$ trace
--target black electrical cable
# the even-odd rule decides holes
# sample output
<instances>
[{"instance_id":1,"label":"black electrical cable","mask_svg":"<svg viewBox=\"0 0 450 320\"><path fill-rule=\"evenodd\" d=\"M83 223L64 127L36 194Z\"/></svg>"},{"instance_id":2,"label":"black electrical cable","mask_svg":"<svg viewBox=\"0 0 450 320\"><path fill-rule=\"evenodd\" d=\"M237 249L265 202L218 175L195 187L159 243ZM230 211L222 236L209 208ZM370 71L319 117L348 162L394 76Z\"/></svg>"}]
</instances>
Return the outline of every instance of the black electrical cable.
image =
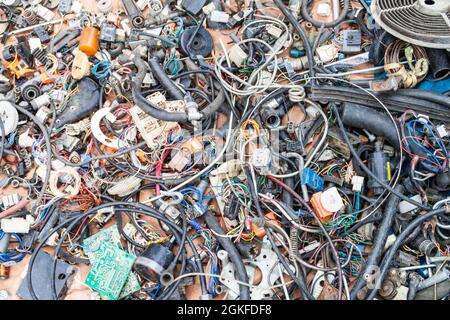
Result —
<instances>
[{"instance_id":1,"label":"black electrical cable","mask_svg":"<svg viewBox=\"0 0 450 320\"><path fill-rule=\"evenodd\" d=\"M209 70L198 69L196 70L192 70L183 72L178 74L171 77L171 79L175 80L182 77L192 74L200 73L201 74L206 74L213 78L213 79L217 81L217 77L213 72ZM239 113L234 106L228 93L222 83L218 81L222 93L228 104L231 108L232 111L237 120L239 117ZM209 108L209 106L200 111L205 117L213 114L219 108L223 105L224 100L221 97L222 103L217 103L218 106L215 105ZM214 101L217 101L217 96L210 104L216 104ZM211 87L211 90L214 91L214 87Z\"/></svg>"},{"instance_id":2,"label":"black electrical cable","mask_svg":"<svg viewBox=\"0 0 450 320\"><path fill-rule=\"evenodd\" d=\"M169 112L158 107L150 101L149 101L142 95L141 90L141 86L146 74L148 69L147 65L143 59L136 55L134 62L137 68L137 74L133 77L132 82L132 93L134 101L142 110L151 116L157 119L165 121L187 123L188 121L187 114L183 112ZM179 98L181 98L177 100L184 100L180 90L175 87L174 91L168 93L174 95ZM169 79L170 84L170 88L173 88L175 85L171 81L166 75L167 79ZM167 80L163 83L161 83L162 86L166 85L169 86ZM165 78L163 78L159 75L163 82ZM158 75L154 74L155 78Z\"/></svg>"},{"instance_id":3,"label":"black electrical cable","mask_svg":"<svg viewBox=\"0 0 450 320\"><path fill-rule=\"evenodd\" d=\"M315 76L315 72L314 67L315 63L314 56L311 45L305 31L294 16L292 14L289 9L285 6L282 0L273 0L276 5L288 20L295 30L300 36L303 43L308 61L308 65L310 76L313 77ZM319 26L320 28L320 23Z\"/></svg>"},{"instance_id":4,"label":"black electrical cable","mask_svg":"<svg viewBox=\"0 0 450 320\"><path fill-rule=\"evenodd\" d=\"M394 220L400 200L395 194L391 194L389 199L385 207L383 217L380 224L378 225L377 232L374 238L370 253L365 263L364 268L360 272L356 282L351 290L350 299L353 300L355 299L360 291L366 284L366 280L364 279L364 275L370 268L374 266L378 266L383 250L385 246L389 231ZM397 185L395 189L397 193L403 193L404 189L402 185Z\"/></svg>"},{"instance_id":5,"label":"black electrical cable","mask_svg":"<svg viewBox=\"0 0 450 320\"><path fill-rule=\"evenodd\" d=\"M159 83L165 90L169 96L176 100L183 100L184 96L180 89L178 88L165 72L163 68L160 64L158 58L153 57L148 60L149 67L153 75Z\"/></svg>"},{"instance_id":6,"label":"black electrical cable","mask_svg":"<svg viewBox=\"0 0 450 320\"><path fill-rule=\"evenodd\" d=\"M427 211L431 210L430 207L426 206L407 197L393 189L390 185L386 183L379 178L373 173L370 170L363 162L356 152L351 143L348 137L341 119L339 113L338 109L333 104L332 109L343 137L353 157L357 162L360 167L371 177L380 184L383 188L399 197L399 198L420 208Z\"/></svg>"},{"instance_id":7,"label":"black electrical cable","mask_svg":"<svg viewBox=\"0 0 450 320\"><path fill-rule=\"evenodd\" d=\"M409 224L397 237L394 243L388 250L384 257L380 266L380 271L378 279L374 289L372 290L366 300L373 300L375 297L381 284L382 283L391 263L392 259L394 258L395 254L400 247L411 232L415 230L416 227L420 225L424 222L436 216L441 215L445 213L450 213L449 207L442 208L430 211L418 217L411 222Z\"/></svg>"},{"instance_id":8,"label":"black electrical cable","mask_svg":"<svg viewBox=\"0 0 450 320\"><path fill-rule=\"evenodd\" d=\"M222 247L229 255L229 257L235 268L238 280L245 283L249 283L249 279L243 262L238 250L231 240L228 238L217 236L216 238ZM216 233L221 235L225 233L216 218L208 212L205 215L205 221L208 227ZM250 300L250 291L249 287L241 284L239 284L240 298L242 300Z\"/></svg>"},{"instance_id":9,"label":"black electrical cable","mask_svg":"<svg viewBox=\"0 0 450 320\"><path fill-rule=\"evenodd\" d=\"M173 233L178 239L178 241L181 242L181 237L178 235L183 232L177 225L165 217L160 213L154 209L140 203L114 202L110 203L105 203L96 207L91 209L82 215L71 218L54 228L55 232L70 223L70 225L64 232L55 250L54 262L52 270L52 277L53 297L56 298L56 283L55 285L56 258L64 240L70 231L79 221L103 208L110 207L120 206L120 210L127 212L136 212L144 214L162 221L172 229ZM32 298L37 300L37 297L32 287L31 280L31 275L32 269L37 253L41 250L45 243L51 235L50 233L38 246L33 253L29 265L29 270L27 276L27 280ZM193 251L197 261L201 261L200 258L195 246L189 237L186 238ZM202 291L206 292L206 281L204 276L200 276L200 281L203 282L202 287ZM200 267L199 272L202 272L201 262L198 266ZM181 275L184 271L183 267L180 273ZM184 245L180 242L180 248Z\"/></svg>"},{"instance_id":10,"label":"black electrical cable","mask_svg":"<svg viewBox=\"0 0 450 320\"><path fill-rule=\"evenodd\" d=\"M143 31L139 31L139 35L141 36L145 36L157 39L162 41L172 46L173 47L177 47L178 44L174 42L168 38L160 36L156 34L154 34L147 32Z\"/></svg>"},{"instance_id":11,"label":"black electrical cable","mask_svg":"<svg viewBox=\"0 0 450 320\"><path fill-rule=\"evenodd\" d=\"M350 234L354 232L361 227L367 224L377 222L382 220L382 216L373 216L369 218L368 218L357 223L351 227L346 231L349 235Z\"/></svg>"},{"instance_id":12,"label":"black electrical cable","mask_svg":"<svg viewBox=\"0 0 450 320\"><path fill-rule=\"evenodd\" d=\"M3 120L0 116L0 131L1 137L0 154L0 164L3 158L4 150L5 143L6 137L6 135L5 128L3 122Z\"/></svg>"},{"instance_id":13,"label":"black electrical cable","mask_svg":"<svg viewBox=\"0 0 450 320\"><path fill-rule=\"evenodd\" d=\"M38 126L42 133L45 141L46 149L47 156L50 157L52 153L51 142L47 129L38 118L27 110L8 100L2 99L0 101L7 101L15 108L20 112L25 115L29 118ZM48 186L51 170L51 161L46 161L46 168L45 175L43 180L41 189L36 200L34 205L32 208L32 214L35 214L38 207L41 203ZM4 137L4 134L1 135Z\"/></svg>"},{"instance_id":14,"label":"black electrical cable","mask_svg":"<svg viewBox=\"0 0 450 320\"><path fill-rule=\"evenodd\" d=\"M286 271L292 279L300 289L305 300L315 300L313 296L309 292L305 280L301 272L297 277L293 272L278 248L271 232L269 228L265 225L264 227L269 241L280 262L283 266ZM254 182L253 173L251 169L245 166L244 170L248 181L250 193L252 199L258 215L261 219L265 218L264 214L262 211L259 201L258 193L255 187Z\"/></svg>"},{"instance_id":15,"label":"black electrical cable","mask_svg":"<svg viewBox=\"0 0 450 320\"><path fill-rule=\"evenodd\" d=\"M272 176L267 177L278 184L284 189L291 193L294 197L294 198L300 202L302 206L306 208L308 212L315 220L324 234L325 238L329 243L331 249L335 260L338 277L338 282L339 286L338 291L338 299L340 300L342 296L343 273L339 258L339 255L334 245L333 241L327 231L322 222L317 215L303 198L281 181L276 178Z\"/></svg>"}]
</instances>

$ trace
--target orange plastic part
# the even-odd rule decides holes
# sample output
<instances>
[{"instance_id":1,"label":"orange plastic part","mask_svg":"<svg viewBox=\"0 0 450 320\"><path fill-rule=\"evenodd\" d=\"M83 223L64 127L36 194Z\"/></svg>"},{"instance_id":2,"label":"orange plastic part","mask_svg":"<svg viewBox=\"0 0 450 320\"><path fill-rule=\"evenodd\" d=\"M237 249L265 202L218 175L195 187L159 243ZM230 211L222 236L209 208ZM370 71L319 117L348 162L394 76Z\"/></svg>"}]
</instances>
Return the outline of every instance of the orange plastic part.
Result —
<instances>
[{"instance_id":1,"label":"orange plastic part","mask_svg":"<svg viewBox=\"0 0 450 320\"><path fill-rule=\"evenodd\" d=\"M36 70L25 67L23 63L21 63L21 62L17 55L16 55L14 60L11 62L2 61L3 66L16 76L17 79L19 79L26 75L34 72Z\"/></svg>"},{"instance_id":2,"label":"orange plastic part","mask_svg":"<svg viewBox=\"0 0 450 320\"><path fill-rule=\"evenodd\" d=\"M310 200L311 205L314 211L317 215L321 221L328 221L332 217L334 213L327 210L322 206L321 199L322 192L318 192L318 193L313 194Z\"/></svg>"},{"instance_id":3,"label":"orange plastic part","mask_svg":"<svg viewBox=\"0 0 450 320\"><path fill-rule=\"evenodd\" d=\"M79 49L87 55L90 56L94 56L97 52L99 49L99 35L100 31L97 28L93 27L85 27L82 31L79 40Z\"/></svg>"},{"instance_id":4,"label":"orange plastic part","mask_svg":"<svg viewBox=\"0 0 450 320\"><path fill-rule=\"evenodd\" d=\"M266 234L266 232L264 228L252 223L252 230L257 238L262 239ZM273 212L270 212L265 215L266 219L271 220L271 222L275 223L275 224L279 225L279 223L276 216Z\"/></svg>"}]
</instances>

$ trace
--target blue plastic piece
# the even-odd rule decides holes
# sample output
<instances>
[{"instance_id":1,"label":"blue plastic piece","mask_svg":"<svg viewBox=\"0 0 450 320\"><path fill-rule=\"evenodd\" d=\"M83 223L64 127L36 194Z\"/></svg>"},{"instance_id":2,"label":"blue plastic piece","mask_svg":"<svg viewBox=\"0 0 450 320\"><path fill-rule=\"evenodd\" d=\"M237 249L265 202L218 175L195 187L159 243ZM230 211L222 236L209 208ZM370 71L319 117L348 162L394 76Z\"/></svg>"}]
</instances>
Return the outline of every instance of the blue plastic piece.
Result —
<instances>
[{"instance_id":1,"label":"blue plastic piece","mask_svg":"<svg viewBox=\"0 0 450 320\"><path fill-rule=\"evenodd\" d=\"M309 168L305 168L303 171L303 182L309 187L315 191L323 191L324 189L324 181L316 172Z\"/></svg>"},{"instance_id":2,"label":"blue plastic piece","mask_svg":"<svg viewBox=\"0 0 450 320\"><path fill-rule=\"evenodd\" d=\"M201 229L201 223L194 219L190 221L190 224L193 229L197 231Z\"/></svg>"},{"instance_id":3,"label":"blue plastic piece","mask_svg":"<svg viewBox=\"0 0 450 320\"><path fill-rule=\"evenodd\" d=\"M300 50L296 48L292 48L290 51L290 56L295 58L299 58L300 57L305 56L306 53L305 50Z\"/></svg>"},{"instance_id":4,"label":"blue plastic piece","mask_svg":"<svg viewBox=\"0 0 450 320\"><path fill-rule=\"evenodd\" d=\"M420 83L417 87L419 89L437 92L438 93L444 93L448 91L449 91L450 85L450 78L449 78L438 81L431 81L425 80Z\"/></svg>"},{"instance_id":5,"label":"blue plastic piece","mask_svg":"<svg viewBox=\"0 0 450 320\"><path fill-rule=\"evenodd\" d=\"M91 159L91 157L89 155L85 154L81 154L80 156L81 162L84 162ZM87 163L81 166L84 169L88 170L89 168L89 163Z\"/></svg>"}]
</instances>

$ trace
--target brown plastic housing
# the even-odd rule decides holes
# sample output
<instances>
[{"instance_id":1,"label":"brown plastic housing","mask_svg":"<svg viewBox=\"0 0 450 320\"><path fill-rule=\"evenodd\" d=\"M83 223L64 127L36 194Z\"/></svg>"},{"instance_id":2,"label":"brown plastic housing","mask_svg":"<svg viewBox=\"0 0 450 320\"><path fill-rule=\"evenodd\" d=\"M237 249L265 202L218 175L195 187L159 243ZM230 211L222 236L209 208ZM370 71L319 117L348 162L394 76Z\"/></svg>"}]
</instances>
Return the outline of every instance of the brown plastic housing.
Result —
<instances>
[{"instance_id":1,"label":"brown plastic housing","mask_svg":"<svg viewBox=\"0 0 450 320\"><path fill-rule=\"evenodd\" d=\"M96 54L99 48L99 40L98 42L100 32L97 28L93 27L85 27L82 31L79 40L79 49L87 55L92 56Z\"/></svg>"}]
</instances>

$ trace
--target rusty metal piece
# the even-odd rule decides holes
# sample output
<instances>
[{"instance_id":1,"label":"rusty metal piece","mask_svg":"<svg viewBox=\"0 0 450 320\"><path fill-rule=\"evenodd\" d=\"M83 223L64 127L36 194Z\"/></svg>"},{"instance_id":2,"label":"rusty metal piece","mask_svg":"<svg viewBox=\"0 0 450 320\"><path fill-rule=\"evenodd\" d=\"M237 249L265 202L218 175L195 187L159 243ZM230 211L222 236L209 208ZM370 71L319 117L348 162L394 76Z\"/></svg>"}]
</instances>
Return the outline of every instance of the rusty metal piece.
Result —
<instances>
[{"instance_id":1,"label":"rusty metal piece","mask_svg":"<svg viewBox=\"0 0 450 320\"><path fill-rule=\"evenodd\" d=\"M4 264L0 264L0 280L5 280L9 278L10 268L9 266L5 266Z\"/></svg>"}]
</instances>

